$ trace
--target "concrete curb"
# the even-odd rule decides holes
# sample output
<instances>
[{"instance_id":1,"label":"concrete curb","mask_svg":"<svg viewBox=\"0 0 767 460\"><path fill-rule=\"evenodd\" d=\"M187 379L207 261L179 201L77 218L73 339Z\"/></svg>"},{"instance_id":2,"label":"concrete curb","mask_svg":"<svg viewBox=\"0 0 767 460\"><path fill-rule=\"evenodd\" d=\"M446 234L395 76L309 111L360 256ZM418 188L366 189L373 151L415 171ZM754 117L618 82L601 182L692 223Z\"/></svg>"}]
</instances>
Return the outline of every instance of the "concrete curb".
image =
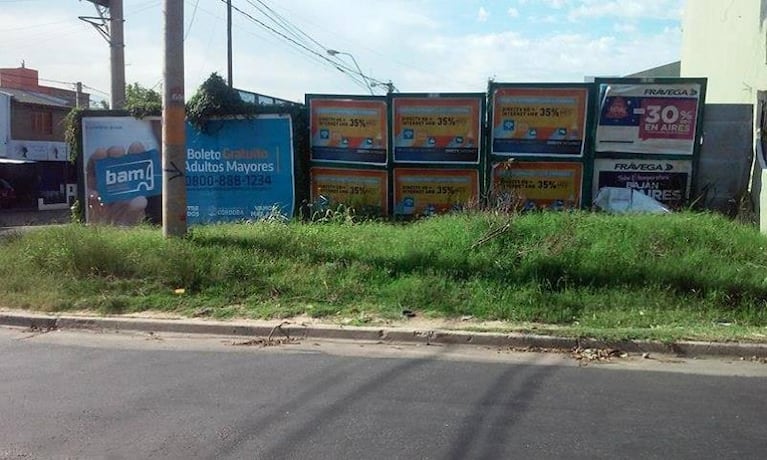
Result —
<instances>
[{"instance_id":1,"label":"concrete curb","mask_svg":"<svg viewBox=\"0 0 767 460\"><path fill-rule=\"evenodd\" d=\"M669 344L651 341L607 341L514 333L497 333L395 328L354 327L319 325L305 326L289 324L279 328L294 339L327 339L397 343L470 345L534 350L571 351L577 348L614 349L636 354L643 353L672 354L688 357L711 356L745 358L767 358L767 344L681 341ZM175 333L259 337L268 337L278 324L251 324L230 322L107 317L55 316L32 314L0 313L0 325L43 330L66 329L77 329ZM274 332L273 338L283 337L281 333Z\"/></svg>"}]
</instances>

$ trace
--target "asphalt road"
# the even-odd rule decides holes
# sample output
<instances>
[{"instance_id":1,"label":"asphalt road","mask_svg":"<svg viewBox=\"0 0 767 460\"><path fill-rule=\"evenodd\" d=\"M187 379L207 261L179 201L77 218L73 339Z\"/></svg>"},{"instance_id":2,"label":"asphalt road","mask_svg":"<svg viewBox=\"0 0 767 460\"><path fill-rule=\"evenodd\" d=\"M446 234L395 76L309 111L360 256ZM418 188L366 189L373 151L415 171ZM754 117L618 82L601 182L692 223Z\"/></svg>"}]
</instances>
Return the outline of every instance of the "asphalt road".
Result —
<instances>
[{"instance_id":1,"label":"asphalt road","mask_svg":"<svg viewBox=\"0 0 767 460\"><path fill-rule=\"evenodd\" d=\"M764 458L767 453L767 365L760 363L633 358L580 366L569 356L510 352L473 347L401 346L315 342L273 347L233 346L239 339L68 332L35 333L0 328L0 458L224 458L305 459L622 458Z\"/></svg>"}]
</instances>

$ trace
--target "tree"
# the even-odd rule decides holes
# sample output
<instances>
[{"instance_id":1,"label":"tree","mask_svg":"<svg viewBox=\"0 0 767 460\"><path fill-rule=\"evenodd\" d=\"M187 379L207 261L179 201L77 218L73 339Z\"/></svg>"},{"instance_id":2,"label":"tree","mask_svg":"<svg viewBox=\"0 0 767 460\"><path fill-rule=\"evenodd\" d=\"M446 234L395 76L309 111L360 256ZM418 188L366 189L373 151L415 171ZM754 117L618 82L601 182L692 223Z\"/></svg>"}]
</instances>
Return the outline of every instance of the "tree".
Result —
<instances>
[{"instance_id":1,"label":"tree","mask_svg":"<svg viewBox=\"0 0 767 460\"><path fill-rule=\"evenodd\" d=\"M150 88L146 88L137 83L126 85L126 97L125 108L134 114L144 115L159 114L162 109L162 97L158 92Z\"/></svg>"},{"instance_id":2,"label":"tree","mask_svg":"<svg viewBox=\"0 0 767 460\"><path fill-rule=\"evenodd\" d=\"M193 125L204 131L205 123L211 118L224 116L253 114L258 109L258 105L244 102L237 91L229 86L223 78L214 72L198 89L194 95L187 101L186 106L187 119Z\"/></svg>"}]
</instances>

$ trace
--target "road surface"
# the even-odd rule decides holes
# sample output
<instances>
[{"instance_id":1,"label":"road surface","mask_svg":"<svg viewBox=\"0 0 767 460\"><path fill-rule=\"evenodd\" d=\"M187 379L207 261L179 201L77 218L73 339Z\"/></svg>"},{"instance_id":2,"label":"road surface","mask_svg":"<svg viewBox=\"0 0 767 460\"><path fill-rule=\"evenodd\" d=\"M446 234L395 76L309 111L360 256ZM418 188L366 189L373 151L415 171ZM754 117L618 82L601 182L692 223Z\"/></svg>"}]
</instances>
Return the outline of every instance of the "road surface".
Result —
<instances>
[{"instance_id":1,"label":"road surface","mask_svg":"<svg viewBox=\"0 0 767 460\"><path fill-rule=\"evenodd\" d=\"M767 365L756 362L629 357L584 365L566 355L523 353L477 347L406 346L312 342L274 346L241 345L243 338L54 331L45 333L0 327L0 458L188 458L338 459L591 458L765 458L767 451Z\"/></svg>"}]
</instances>

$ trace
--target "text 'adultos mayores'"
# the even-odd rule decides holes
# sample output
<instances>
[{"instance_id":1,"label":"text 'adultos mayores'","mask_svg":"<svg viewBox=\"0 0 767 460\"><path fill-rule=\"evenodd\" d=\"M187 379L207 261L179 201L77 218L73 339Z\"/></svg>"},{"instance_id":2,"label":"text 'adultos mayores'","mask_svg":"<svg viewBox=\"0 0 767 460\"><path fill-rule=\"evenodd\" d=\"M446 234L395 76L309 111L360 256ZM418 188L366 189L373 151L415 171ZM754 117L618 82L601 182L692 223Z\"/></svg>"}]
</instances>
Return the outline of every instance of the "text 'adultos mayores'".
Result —
<instances>
[{"instance_id":1,"label":"text 'adultos mayores'","mask_svg":"<svg viewBox=\"0 0 767 460\"><path fill-rule=\"evenodd\" d=\"M261 160L268 159L269 156L266 150L259 149L223 150L225 151L187 149L186 171L194 173L218 173L231 172L248 174L255 173L270 173L276 170L275 163L269 162L256 162L252 160Z\"/></svg>"}]
</instances>

